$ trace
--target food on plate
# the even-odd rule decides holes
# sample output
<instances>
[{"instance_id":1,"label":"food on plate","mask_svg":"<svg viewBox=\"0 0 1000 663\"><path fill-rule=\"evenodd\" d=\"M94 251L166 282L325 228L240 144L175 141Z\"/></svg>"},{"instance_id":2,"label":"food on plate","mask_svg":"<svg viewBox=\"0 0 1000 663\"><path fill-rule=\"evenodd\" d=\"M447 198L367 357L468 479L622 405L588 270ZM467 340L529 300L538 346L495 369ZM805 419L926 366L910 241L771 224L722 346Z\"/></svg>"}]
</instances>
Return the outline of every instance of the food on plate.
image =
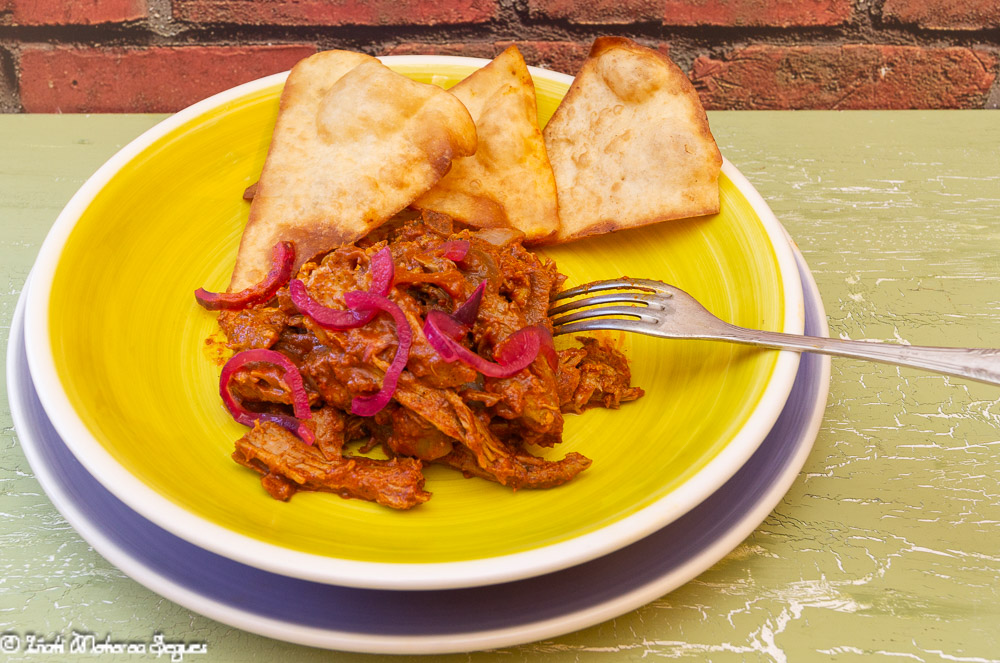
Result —
<instances>
[{"instance_id":1,"label":"food on plate","mask_svg":"<svg viewBox=\"0 0 1000 663\"><path fill-rule=\"evenodd\" d=\"M262 281L237 292L226 292L222 293L210 292L200 287L195 293L196 300L206 309L211 310L241 309L254 305L268 302L282 285L288 282L291 275L295 257L295 252L292 243L287 241L281 241L274 245L272 252L272 266Z\"/></svg>"},{"instance_id":2,"label":"food on plate","mask_svg":"<svg viewBox=\"0 0 1000 663\"><path fill-rule=\"evenodd\" d=\"M474 120L478 137L476 154L454 160L450 171L432 188L413 203L413 207L441 212L474 227L513 227L525 233L525 242L531 244L555 234L559 223L555 182L538 122L535 89L526 65L517 47L512 45L487 65L471 74L449 90L467 107Z\"/></svg>"},{"instance_id":3,"label":"food on plate","mask_svg":"<svg viewBox=\"0 0 1000 663\"><path fill-rule=\"evenodd\" d=\"M642 390L631 386L628 365L622 353L595 339L581 339L581 345L555 351L547 312L550 296L564 281L553 263L523 248L520 233L510 229L455 230L450 217L426 211L419 217L403 214L356 242L340 245L319 259L307 262L270 302L219 313L219 324L235 354L223 370L219 390L234 416L252 429L236 442L233 460L260 473L263 487L276 499L288 500L298 490L316 490L369 500L397 509L413 508L430 498L421 468L435 463L515 489L552 487L565 483L587 468L591 461L575 451L553 461L532 453L532 448L550 448L561 442L565 412L581 412L594 406L615 408L642 395ZM382 459L363 452L381 449ZM349 451L359 440L365 449Z\"/></svg>"},{"instance_id":4,"label":"food on plate","mask_svg":"<svg viewBox=\"0 0 1000 663\"><path fill-rule=\"evenodd\" d=\"M577 452L553 460L533 452L562 442L564 415L595 407L616 408L641 396L622 353L597 338L580 338L576 346L555 350L548 312L550 298L564 283L553 262L524 249L524 244L565 241L666 220L718 212L721 157L691 83L666 57L626 39L601 37L543 133L539 131L533 83L515 46L447 91L397 75L370 56L342 51L326 51L299 62L287 79L268 156L259 181L243 194L253 202L228 293L196 292L197 302L214 311L233 354L220 374L220 396L233 417L251 429L235 443L234 461L257 472L269 495L285 501L299 490L324 491L407 510L429 500L422 469L435 463L515 489L552 487L568 482L592 463Z\"/></svg>"},{"instance_id":5,"label":"food on plate","mask_svg":"<svg viewBox=\"0 0 1000 663\"><path fill-rule=\"evenodd\" d=\"M470 114L457 98L436 86L417 82L390 70L373 57L358 53L335 50L318 53L298 63L289 74L282 94L271 146L253 196L249 220L243 234L229 290L238 292L261 281L269 269L271 248L282 240L296 244L296 270L307 260L336 246L356 241L414 201L446 174L453 159L476 152L476 131Z\"/></svg>"},{"instance_id":6,"label":"food on plate","mask_svg":"<svg viewBox=\"0 0 1000 663\"><path fill-rule=\"evenodd\" d=\"M722 161L697 93L684 73L662 54L623 38L603 37L594 41L590 54L543 132L557 186L560 226L554 241L559 242L674 219L711 214L719 211L718 178Z\"/></svg>"}]
</instances>

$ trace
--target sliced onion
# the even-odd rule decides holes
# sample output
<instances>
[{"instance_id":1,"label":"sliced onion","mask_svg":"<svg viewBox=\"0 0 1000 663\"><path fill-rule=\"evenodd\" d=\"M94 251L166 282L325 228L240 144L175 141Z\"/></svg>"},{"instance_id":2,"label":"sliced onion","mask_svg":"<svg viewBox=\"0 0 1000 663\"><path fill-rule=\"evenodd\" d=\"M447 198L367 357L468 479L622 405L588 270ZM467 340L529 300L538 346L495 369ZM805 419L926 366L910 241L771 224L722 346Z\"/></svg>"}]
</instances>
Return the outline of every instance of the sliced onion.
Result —
<instances>
[{"instance_id":1,"label":"sliced onion","mask_svg":"<svg viewBox=\"0 0 1000 663\"><path fill-rule=\"evenodd\" d=\"M311 418L308 397L304 387L301 375L293 362L281 353L267 349L252 349L235 354L223 367L220 378L220 394L225 405L237 422L247 426L253 426L254 422L261 420L271 421L278 424L297 435L307 444L312 444L314 440L314 432L303 422ZM284 370L282 378L290 391L295 416L267 413L257 413L246 409L238 402L229 389L229 384L235 372L247 364L258 362L274 364Z\"/></svg>"},{"instance_id":2,"label":"sliced onion","mask_svg":"<svg viewBox=\"0 0 1000 663\"><path fill-rule=\"evenodd\" d=\"M455 310L452 316L457 322L470 328L472 327L478 315L478 311L480 307L485 289L486 281L484 280L477 287L471 296L461 305Z\"/></svg>"},{"instance_id":3,"label":"sliced onion","mask_svg":"<svg viewBox=\"0 0 1000 663\"><path fill-rule=\"evenodd\" d=\"M431 345L443 359L450 363L460 358L455 348L462 347L460 341L469 330L455 320L452 316L436 310L431 310L427 313L423 329L424 333Z\"/></svg>"},{"instance_id":4,"label":"sliced onion","mask_svg":"<svg viewBox=\"0 0 1000 663\"><path fill-rule=\"evenodd\" d=\"M499 344L495 353L498 363L505 365L520 361L520 357L526 353L532 353L536 356L540 354L544 357L552 370L557 371L558 360L552 336L548 329L542 325L534 325L517 331Z\"/></svg>"},{"instance_id":5,"label":"sliced onion","mask_svg":"<svg viewBox=\"0 0 1000 663\"><path fill-rule=\"evenodd\" d=\"M214 293L201 288L195 291L195 297L199 304L209 310L240 310L264 303L270 300L281 286L285 285L291 276L295 253L292 242L283 241L276 244L272 250L272 265L269 272L262 281L248 288L236 293Z\"/></svg>"},{"instance_id":6,"label":"sliced onion","mask_svg":"<svg viewBox=\"0 0 1000 663\"><path fill-rule=\"evenodd\" d=\"M371 396L357 396L352 401L351 410L353 414L366 417L373 416L384 408L391 400L397 386L399 377L407 362L412 341L412 332L405 314L399 306L384 296L362 291L353 291L345 294L345 302L353 309L364 312L370 312L374 315L380 310L392 316L395 323L398 343L395 355L385 374L382 387L377 393Z\"/></svg>"},{"instance_id":7,"label":"sliced onion","mask_svg":"<svg viewBox=\"0 0 1000 663\"><path fill-rule=\"evenodd\" d=\"M471 245L468 240L449 240L442 243L439 247L444 257L455 262L461 262L467 255Z\"/></svg>"},{"instance_id":8,"label":"sliced onion","mask_svg":"<svg viewBox=\"0 0 1000 663\"><path fill-rule=\"evenodd\" d=\"M471 296L450 315L439 312L435 312L434 332L443 334L452 340L459 342L471 329L477 316L486 284L484 279ZM434 347L442 355L446 354L451 358L447 361L454 361L458 357L450 352L448 346Z\"/></svg>"},{"instance_id":9,"label":"sliced onion","mask_svg":"<svg viewBox=\"0 0 1000 663\"><path fill-rule=\"evenodd\" d=\"M304 282L299 279L294 279L289 284L290 298L297 309L314 320L323 328L334 330L345 330L360 327L372 320L378 311L373 309L362 312L330 308L313 299L308 293ZM369 292L384 297L390 292L394 281L395 268L390 249L387 245L372 256L369 267L372 280Z\"/></svg>"},{"instance_id":10,"label":"sliced onion","mask_svg":"<svg viewBox=\"0 0 1000 663\"><path fill-rule=\"evenodd\" d=\"M555 373L558 369L558 356L555 347L554 341L551 333L547 328L542 325L535 325L538 330L540 346L539 353L543 355L550 367Z\"/></svg>"},{"instance_id":11,"label":"sliced onion","mask_svg":"<svg viewBox=\"0 0 1000 663\"><path fill-rule=\"evenodd\" d=\"M522 240L525 236L523 232L513 228L503 227L495 227L493 228L485 228L477 231L473 234L476 238L498 247L503 247L515 241Z\"/></svg>"},{"instance_id":12,"label":"sliced onion","mask_svg":"<svg viewBox=\"0 0 1000 663\"><path fill-rule=\"evenodd\" d=\"M323 328L334 330L346 330L362 326L372 319L375 315L374 311L363 314L347 309L334 309L321 304L310 296L303 281L299 279L293 279L289 284L289 294L292 302L298 310L311 318Z\"/></svg>"},{"instance_id":13,"label":"sliced onion","mask_svg":"<svg viewBox=\"0 0 1000 663\"><path fill-rule=\"evenodd\" d=\"M369 288L369 292L386 297L389 293L393 285L394 279L395 267L390 249L387 245L374 254L371 259L369 269L372 278L372 282Z\"/></svg>"},{"instance_id":14,"label":"sliced onion","mask_svg":"<svg viewBox=\"0 0 1000 663\"><path fill-rule=\"evenodd\" d=\"M481 357L462 345L454 336L455 330L463 328L451 316L440 311L432 310L427 313L423 330L428 341L445 361L450 363L458 360L486 376L497 378L511 377L531 364L537 356L540 350L543 336L536 327L527 327L516 332L502 342L498 347L497 362L492 362Z\"/></svg>"}]
</instances>

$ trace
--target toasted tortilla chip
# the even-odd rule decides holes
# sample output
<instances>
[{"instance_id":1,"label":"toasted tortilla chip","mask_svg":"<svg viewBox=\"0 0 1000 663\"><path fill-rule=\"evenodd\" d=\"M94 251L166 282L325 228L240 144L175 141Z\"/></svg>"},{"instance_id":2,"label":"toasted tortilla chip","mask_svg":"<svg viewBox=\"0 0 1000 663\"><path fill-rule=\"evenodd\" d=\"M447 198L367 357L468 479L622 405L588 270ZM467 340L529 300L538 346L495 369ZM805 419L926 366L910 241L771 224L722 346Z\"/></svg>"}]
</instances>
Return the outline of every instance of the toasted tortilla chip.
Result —
<instances>
[{"instance_id":1,"label":"toasted tortilla chip","mask_svg":"<svg viewBox=\"0 0 1000 663\"><path fill-rule=\"evenodd\" d=\"M513 227L523 232L527 243L544 239L552 235L558 227L558 212L555 182L538 122L534 86L524 60L516 46L510 46L490 63L454 86L450 90L469 110L475 122L478 136L478 148L475 155L455 160L450 172L433 188L414 203L413 207L443 213L475 227Z\"/></svg>"},{"instance_id":2,"label":"toasted tortilla chip","mask_svg":"<svg viewBox=\"0 0 1000 663\"><path fill-rule=\"evenodd\" d=\"M723 162L697 94L687 77L664 55L623 38L602 38L595 40L588 58L543 133L556 180L559 201L560 229L554 241L558 242L673 219L710 214L719 211L718 176Z\"/></svg>"},{"instance_id":3,"label":"toasted tortilla chip","mask_svg":"<svg viewBox=\"0 0 1000 663\"><path fill-rule=\"evenodd\" d=\"M470 114L456 97L433 85L420 83L393 72L371 56L345 51L325 51L299 62L290 72L283 91L272 141L253 199L229 289L237 292L261 280L268 273L272 246L283 239L294 242L296 250L295 270L314 256L360 238L404 208L429 189L447 172L453 159L476 151L476 130Z\"/></svg>"}]
</instances>

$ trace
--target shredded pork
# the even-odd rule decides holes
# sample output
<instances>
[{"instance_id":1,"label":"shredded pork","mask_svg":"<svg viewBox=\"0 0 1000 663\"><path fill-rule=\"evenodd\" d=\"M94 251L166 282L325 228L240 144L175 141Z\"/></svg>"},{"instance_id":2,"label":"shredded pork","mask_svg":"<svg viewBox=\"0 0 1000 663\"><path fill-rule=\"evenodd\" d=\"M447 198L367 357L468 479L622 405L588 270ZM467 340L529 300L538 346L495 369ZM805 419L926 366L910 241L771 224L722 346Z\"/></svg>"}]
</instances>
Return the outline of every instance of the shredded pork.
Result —
<instances>
[{"instance_id":1,"label":"shredded pork","mask_svg":"<svg viewBox=\"0 0 1000 663\"><path fill-rule=\"evenodd\" d=\"M553 461L531 453L530 447L552 447L561 442L565 413L579 413L591 407L615 408L642 395L642 390L631 386L627 361L616 349L593 338L579 338L580 345L559 351L556 371L541 354L529 367L508 378L487 378L461 362L446 363L422 333L424 316L433 308L450 314L485 280L486 286L476 321L463 344L488 360L499 343L518 330L531 325L552 326L546 314L551 294L565 281L553 264L524 249L515 233L455 233L448 218L430 214L423 218L389 223L358 244L338 248L318 260L307 262L298 273L313 298L332 308L345 308L345 292L369 289L369 257L388 244L395 264L395 284L388 296L404 312L414 339L391 404L371 418L350 415L352 398L377 393L396 350L397 338L392 317L380 314L364 326L343 331L328 331L297 311L284 287L268 306L220 314L220 325L234 351L266 347L286 355L300 370L309 398L316 441L311 447L277 424L261 422L236 443L233 460L259 473L263 487L275 498L287 500L298 490L326 491L399 509L413 508L431 497L424 489L423 466L434 463L452 467L467 476L487 479L511 488L552 488L572 479L592 463L577 452ZM290 413L291 398L278 370L267 365L249 365L235 374L230 390L243 406L256 412ZM453 239L467 240L471 248L458 263L443 256L442 244ZM377 448L383 457L347 452L345 444L361 441L369 452Z\"/></svg>"}]
</instances>

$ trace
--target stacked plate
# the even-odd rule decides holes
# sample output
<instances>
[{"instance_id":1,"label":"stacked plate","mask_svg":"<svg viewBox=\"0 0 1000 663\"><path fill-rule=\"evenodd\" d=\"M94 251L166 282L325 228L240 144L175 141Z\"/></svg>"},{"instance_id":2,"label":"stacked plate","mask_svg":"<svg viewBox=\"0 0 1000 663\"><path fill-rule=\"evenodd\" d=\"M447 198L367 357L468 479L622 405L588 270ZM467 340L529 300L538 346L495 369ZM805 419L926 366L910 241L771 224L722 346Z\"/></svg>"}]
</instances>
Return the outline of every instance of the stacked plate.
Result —
<instances>
[{"instance_id":1,"label":"stacked plate","mask_svg":"<svg viewBox=\"0 0 1000 663\"><path fill-rule=\"evenodd\" d=\"M45 241L13 322L7 366L12 414L26 454L43 487L64 516L93 547L138 582L185 607L241 629L297 643L344 650L398 653L441 653L512 645L567 633L627 612L676 588L720 559L753 530L777 504L797 475L812 445L826 403L829 359L704 342L673 342L630 336L616 339L632 361L634 382L647 396L616 411L595 410L568 418L563 442L551 456L577 450L595 461L587 472L559 489L513 492L433 466L426 473L432 501L406 513L328 494L301 493L286 504L270 499L250 472L229 460L233 441L245 431L227 415L218 397L218 337L214 316L195 305L195 288L224 289L248 210L240 195L261 170L284 76L278 75L235 88L180 112L144 134L105 164L70 201ZM728 161L721 176L722 212L712 217L674 222L545 250L572 284L626 274L664 280L688 290L719 316L744 326L826 335L825 314L809 270L766 204ZM441 57L389 57L385 64L416 79L449 85L486 61ZM567 76L533 69L542 123L547 120L571 82Z\"/></svg>"}]
</instances>

